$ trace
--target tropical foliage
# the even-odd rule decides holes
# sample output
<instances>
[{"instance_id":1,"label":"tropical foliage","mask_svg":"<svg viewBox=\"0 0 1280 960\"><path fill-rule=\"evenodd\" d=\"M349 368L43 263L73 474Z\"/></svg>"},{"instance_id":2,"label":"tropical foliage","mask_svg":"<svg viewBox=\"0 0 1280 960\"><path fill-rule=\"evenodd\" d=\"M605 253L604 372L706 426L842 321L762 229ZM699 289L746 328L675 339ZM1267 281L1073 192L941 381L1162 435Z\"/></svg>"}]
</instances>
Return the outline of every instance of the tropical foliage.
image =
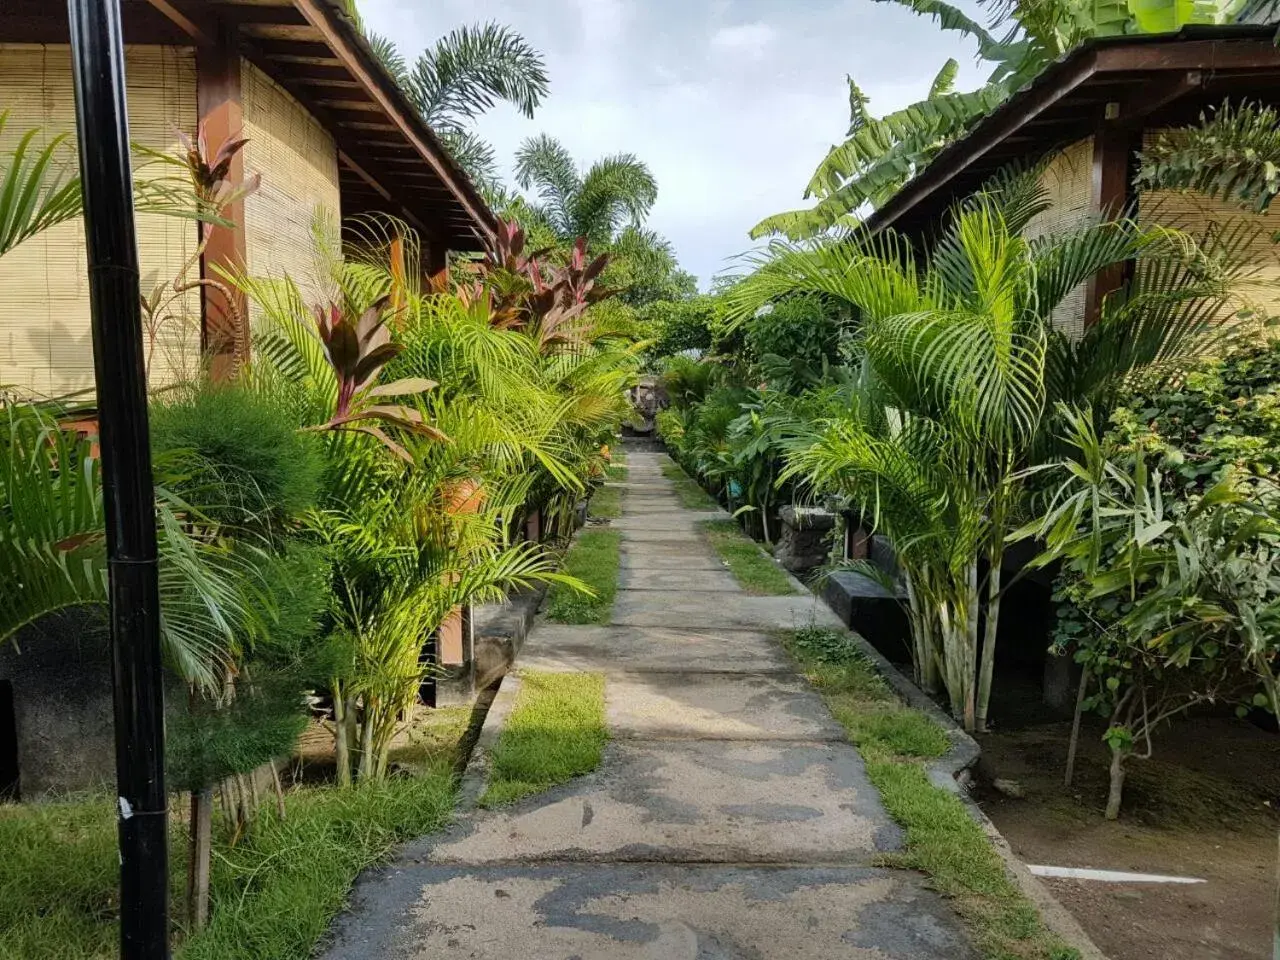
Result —
<instances>
[{"instance_id":1,"label":"tropical foliage","mask_svg":"<svg viewBox=\"0 0 1280 960\"><path fill-rule=\"evenodd\" d=\"M753 228L753 238L780 232L794 240L815 236L831 229L856 225L868 209L878 208L949 143L962 137L976 122L1074 48L1093 37L1174 32L1189 24L1231 24L1244 14L1248 0L1217 0L1191 4L1168 0L1105 0L1101 2L1018 0L978 0L987 19L975 18L944 0L876 0L900 5L977 44L978 59L993 66L985 85L970 93L953 90L957 62L949 60L932 82L927 98L877 120L867 112L868 99L853 79L849 78L851 124L845 142L832 148L806 187L805 198L819 198L814 207L770 216Z\"/></svg>"},{"instance_id":2,"label":"tropical foliage","mask_svg":"<svg viewBox=\"0 0 1280 960\"><path fill-rule=\"evenodd\" d=\"M507 102L529 118L549 93L549 81L543 56L524 37L506 25L490 22L478 25L464 25L439 38L410 65L393 39L365 30L365 36L373 53L404 90L423 118L486 195L497 198L504 192L493 147L471 129L475 120L501 102ZM349 12L361 23L352 3Z\"/></svg>"},{"instance_id":3,"label":"tropical foliage","mask_svg":"<svg viewBox=\"0 0 1280 960\"><path fill-rule=\"evenodd\" d=\"M866 526L890 536L905 574L917 677L925 688L945 691L953 711L972 730L985 726L993 680L1005 541L1029 506L1026 469L1056 456L1059 403L1108 405L1134 376L1157 377L1179 370L1188 360L1220 346L1234 327L1221 321L1248 306L1238 286L1245 269L1223 251L1230 247L1217 233L1203 245L1176 231L1143 228L1129 221L1083 223L1074 229L1030 238L1026 228L1048 202L1034 172L1004 177L953 210L946 230L924 260L906 240L889 233L862 240L795 245L778 242L756 260L757 271L723 294L729 309L761 356L750 374L767 376L764 394L727 383L676 420L669 413L662 422L680 450L700 451L689 467L707 478L729 478L731 492L751 490L756 473L741 473L743 452L760 450L782 468L759 482L777 491L789 483L808 495L838 495L862 514ZM770 330L769 317L788 310L830 311L853 319L850 338L834 354L813 319L796 329L818 340L806 370L760 346L789 329ZM1104 301L1098 319L1080 339L1070 340L1052 321L1067 295L1100 269L1137 258L1129 287ZM803 341L784 340L787 360L805 358Z\"/></svg>"}]
</instances>

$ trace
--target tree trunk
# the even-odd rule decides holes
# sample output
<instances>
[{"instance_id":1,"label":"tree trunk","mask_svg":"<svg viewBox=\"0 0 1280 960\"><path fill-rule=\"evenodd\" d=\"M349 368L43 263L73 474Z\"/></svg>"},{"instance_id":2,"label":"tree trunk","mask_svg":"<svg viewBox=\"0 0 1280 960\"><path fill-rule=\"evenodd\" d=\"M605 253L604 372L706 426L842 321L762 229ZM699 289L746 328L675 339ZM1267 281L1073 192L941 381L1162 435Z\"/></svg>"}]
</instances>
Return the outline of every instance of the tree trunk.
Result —
<instances>
[{"instance_id":1,"label":"tree trunk","mask_svg":"<svg viewBox=\"0 0 1280 960\"><path fill-rule=\"evenodd\" d=\"M964 659L964 730L971 734L977 730L976 701L978 627L979 607L978 563L976 557L969 566L966 584L965 597L967 606L962 650Z\"/></svg>"},{"instance_id":2,"label":"tree trunk","mask_svg":"<svg viewBox=\"0 0 1280 960\"><path fill-rule=\"evenodd\" d=\"M1090 672L1086 667L1082 672L1081 679L1077 695L1072 727L1069 741L1064 782L1064 787L1070 787L1073 781L1084 702L1087 694L1087 690L1090 680Z\"/></svg>"},{"instance_id":3,"label":"tree trunk","mask_svg":"<svg viewBox=\"0 0 1280 960\"><path fill-rule=\"evenodd\" d=\"M206 787L201 790L191 792L190 799L189 849L187 894L188 920L192 931L199 931L207 925L209 910L209 892L213 795L212 787Z\"/></svg>"},{"instance_id":4,"label":"tree trunk","mask_svg":"<svg viewBox=\"0 0 1280 960\"><path fill-rule=\"evenodd\" d=\"M347 721L350 706L343 696L339 687L335 686L333 700L335 724L334 733L335 738L336 776L337 784L341 787L350 786L352 769L350 743L350 729Z\"/></svg>"},{"instance_id":5,"label":"tree trunk","mask_svg":"<svg viewBox=\"0 0 1280 960\"><path fill-rule=\"evenodd\" d=\"M1001 569L1003 553L1003 546L997 541L990 553L985 627L981 658L981 670L978 687L977 728L980 732L986 732L990 697L994 671L994 663L1000 607Z\"/></svg>"},{"instance_id":6,"label":"tree trunk","mask_svg":"<svg viewBox=\"0 0 1280 960\"><path fill-rule=\"evenodd\" d=\"M369 698L365 698L362 722L360 729L360 753L357 778L361 781L372 779L374 770L374 753L373 738L375 722L376 708Z\"/></svg>"},{"instance_id":7,"label":"tree trunk","mask_svg":"<svg viewBox=\"0 0 1280 960\"><path fill-rule=\"evenodd\" d=\"M1120 812L1126 772L1124 764L1129 752L1112 746L1112 757L1110 767L1110 779L1108 799L1105 814L1106 819L1112 821L1117 820Z\"/></svg>"}]
</instances>

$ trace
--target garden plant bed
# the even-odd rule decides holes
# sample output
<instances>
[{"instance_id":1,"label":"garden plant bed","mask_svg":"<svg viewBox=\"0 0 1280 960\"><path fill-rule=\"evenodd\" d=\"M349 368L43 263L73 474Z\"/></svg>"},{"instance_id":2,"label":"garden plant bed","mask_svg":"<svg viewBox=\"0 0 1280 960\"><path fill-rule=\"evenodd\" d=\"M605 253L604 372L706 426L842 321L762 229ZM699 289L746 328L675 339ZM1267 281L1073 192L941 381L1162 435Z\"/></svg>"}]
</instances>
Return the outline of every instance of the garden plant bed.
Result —
<instances>
[{"instance_id":1,"label":"garden plant bed","mask_svg":"<svg viewBox=\"0 0 1280 960\"><path fill-rule=\"evenodd\" d=\"M1064 722L993 733L980 738L983 753L975 796L1022 861L1031 864L1084 867L1202 878L1208 883L1192 885L1111 883L1057 879L1043 880L1112 960L1255 960L1268 955L1271 939L1278 799L1280 795L1280 739L1241 720L1198 717L1172 726L1156 740L1153 760L1133 763L1120 821L1107 822L1102 815L1107 779L1107 759L1099 725L1085 725L1073 787L1062 787L1063 764L1070 724ZM1025 796L1015 799L991 788L995 777L1016 782Z\"/></svg>"}]
</instances>

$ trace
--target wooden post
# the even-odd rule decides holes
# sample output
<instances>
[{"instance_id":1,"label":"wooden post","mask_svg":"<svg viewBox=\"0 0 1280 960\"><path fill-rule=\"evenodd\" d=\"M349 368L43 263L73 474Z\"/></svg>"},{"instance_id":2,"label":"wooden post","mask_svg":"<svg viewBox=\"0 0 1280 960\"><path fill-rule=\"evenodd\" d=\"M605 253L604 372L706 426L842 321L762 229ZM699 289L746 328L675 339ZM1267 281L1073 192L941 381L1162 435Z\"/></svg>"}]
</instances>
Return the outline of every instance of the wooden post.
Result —
<instances>
[{"instance_id":1,"label":"wooden post","mask_svg":"<svg viewBox=\"0 0 1280 960\"><path fill-rule=\"evenodd\" d=\"M1133 188L1137 149L1141 146L1142 128L1114 122L1103 122L1094 135L1093 149L1091 210L1108 218L1137 213L1131 208L1135 195ZM1120 288L1131 273L1131 264L1119 264L1100 271L1087 281L1084 323L1087 328L1098 321L1104 299ZM1116 105L1108 105L1109 111Z\"/></svg>"},{"instance_id":2,"label":"wooden post","mask_svg":"<svg viewBox=\"0 0 1280 960\"><path fill-rule=\"evenodd\" d=\"M436 237L424 238L423 268L427 275L429 289L436 292L444 292L448 290L448 271L447 246Z\"/></svg>"},{"instance_id":3,"label":"wooden post","mask_svg":"<svg viewBox=\"0 0 1280 960\"><path fill-rule=\"evenodd\" d=\"M210 231L201 262L201 279L207 281L201 288L201 316L202 350L210 364L210 375L216 381L233 377L240 362L247 360L249 346L247 300L243 292L226 284L216 269L239 270L246 266L246 239L244 221L244 201L241 197L227 207L222 217L233 226L199 226ZM241 62L237 29L233 26L219 25L218 44L197 48L197 109L207 142L213 151L227 140L241 135L243 126L241 87ZM244 182L243 154L237 153L231 164L229 179L236 188Z\"/></svg>"}]
</instances>

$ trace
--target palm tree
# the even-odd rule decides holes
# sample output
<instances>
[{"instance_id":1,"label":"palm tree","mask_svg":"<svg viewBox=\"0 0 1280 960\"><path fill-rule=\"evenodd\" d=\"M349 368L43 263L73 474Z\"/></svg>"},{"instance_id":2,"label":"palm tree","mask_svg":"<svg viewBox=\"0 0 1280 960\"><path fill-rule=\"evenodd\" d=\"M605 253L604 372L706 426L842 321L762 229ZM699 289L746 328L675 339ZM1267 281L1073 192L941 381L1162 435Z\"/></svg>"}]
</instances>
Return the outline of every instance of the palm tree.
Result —
<instances>
[{"instance_id":1,"label":"palm tree","mask_svg":"<svg viewBox=\"0 0 1280 960\"><path fill-rule=\"evenodd\" d=\"M970 730L984 727L993 674L1005 538L1021 504L1024 474L1054 431L1050 413L1059 401L1104 396L1137 372L1179 367L1180 362L1221 345L1223 308L1234 301L1236 275L1221 267L1222 259L1165 230L1144 231L1130 221L1096 223L1029 241L1021 233L1048 202L1033 173L1009 179L958 206L942 239L922 264L908 242L890 232L877 237L799 245L776 242L758 270L728 293L736 318L748 318L764 303L799 292L814 292L845 301L857 310L860 375L846 400L793 446L787 476L802 476L818 490L845 494L893 538L906 573L918 678L927 687L942 679L954 712ZM1053 328L1052 312L1071 290L1101 269L1139 255L1143 258L1130 290L1105 300L1102 317L1076 344ZM989 572L982 584L980 560Z\"/></svg>"},{"instance_id":2,"label":"palm tree","mask_svg":"<svg viewBox=\"0 0 1280 960\"><path fill-rule=\"evenodd\" d=\"M550 228L563 243L570 243L582 236L593 249L607 248L616 241L622 228L641 225L657 200L657 183L649 168L632 154L626 153L607 156L593 163L585 172L581 171L569 150L552 136L542 134L525 140L517 152L515 173L518 184L524 189L535 191L540 202L532 207L532 213Z\"/></svg>"},{"instance_id":3,"label":"palm tree","mask_svg":"<svg viewBox=\"0 0 1280 960\"><path fill-rule=\"evenodd\" d=\"M366 31L371 49L391 75L399 82L425 121L439 135L459 163L486 194L495 195L502 191L493 148L470 128L474 121L501 101L514 105L525 117L531 117L550 89L543 55L511 28L491 21L481 25L463 25L440 38L409 66L393 40Z\"/></svg>"}]
</instances>

